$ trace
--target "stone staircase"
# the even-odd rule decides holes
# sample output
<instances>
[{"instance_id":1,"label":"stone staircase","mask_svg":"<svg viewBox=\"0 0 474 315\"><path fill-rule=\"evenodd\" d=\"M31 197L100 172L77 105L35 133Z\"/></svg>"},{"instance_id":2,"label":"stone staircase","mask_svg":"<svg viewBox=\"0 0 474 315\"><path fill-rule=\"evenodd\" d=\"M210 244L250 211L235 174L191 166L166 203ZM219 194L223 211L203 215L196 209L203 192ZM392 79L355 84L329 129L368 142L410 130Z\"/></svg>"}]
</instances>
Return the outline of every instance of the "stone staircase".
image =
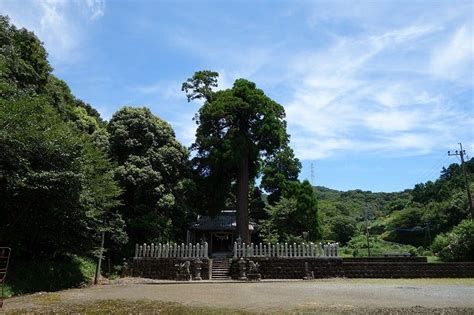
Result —
<instances>
[{"instance_id":1,"label":"stone staircase","mask_svg":"<svg viewBox=\"0 0 474 315\"><path fill-rule=\"evenodd\" d=\"M229 280L231 279L230 274L230 264L227 258L214 258L212 262L212 280Z\"/></svg>"}]
</instances>

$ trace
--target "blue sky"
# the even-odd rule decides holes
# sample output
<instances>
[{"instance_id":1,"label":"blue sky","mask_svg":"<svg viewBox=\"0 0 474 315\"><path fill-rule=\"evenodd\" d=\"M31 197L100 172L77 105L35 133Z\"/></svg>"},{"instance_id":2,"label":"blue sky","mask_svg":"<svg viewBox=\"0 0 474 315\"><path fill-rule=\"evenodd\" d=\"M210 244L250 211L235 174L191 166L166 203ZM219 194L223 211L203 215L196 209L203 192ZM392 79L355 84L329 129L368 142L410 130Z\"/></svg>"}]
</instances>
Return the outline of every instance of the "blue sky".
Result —
<instances>
[{"instance_id":1,"label":"blue sky","mask_svg":"<svg viewBox=\"0 0 474 315\"><path fill-rule=\"evenodd\" d=\"M46 46L55 74L67 82L75 96L95 106L106 120L123 105L148 106L157 115L171 123L180 141L187 146L193 142L195 126L191 119L199 107L199 103L188 103L179 85L197 70L210 69L220 72L220 88L230 87L235 79L242 77L252 80L272 98L285 107L292 147L303 163L301 178L312 179L313 184L343 190L356 188L375 191L398 191L437 177L442 166L459 160L447 156L447 151L457 149L457 142L463 142L469 156L474 156L474 6L472 1L170 1L108 1L104 0L70 1L0 0L0 13L9 15L14 24L33 30ZM311 177L311 163L314 171Z\"/></svg>"}]
</instances>

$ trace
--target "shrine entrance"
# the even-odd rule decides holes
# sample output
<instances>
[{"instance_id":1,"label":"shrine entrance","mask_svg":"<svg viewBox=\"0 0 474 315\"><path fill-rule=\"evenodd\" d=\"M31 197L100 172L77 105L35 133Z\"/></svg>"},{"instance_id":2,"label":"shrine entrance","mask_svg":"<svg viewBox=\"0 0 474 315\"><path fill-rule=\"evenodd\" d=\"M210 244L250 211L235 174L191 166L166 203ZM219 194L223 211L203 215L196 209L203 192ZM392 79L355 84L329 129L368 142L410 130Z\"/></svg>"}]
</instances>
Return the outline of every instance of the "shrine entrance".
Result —
<instances>
[{"instance_id":1,"label":"shrine entrance","mask_svg":"<svg viewBox=\"0 0 474 315\"><path fill-rule=\"evenodd\" d=\"M222 210L219 214L212 216L199 215L196 221L190 225L187 234L187 244L192 243L202 243L207 242L209 245L209 253L214 256L232 255L234 241L237 241L238 237L236 229L236 210ZM249 225L249 230L252 236L254 229L254 223L250 222Z\"/></svg>"},{"instance_id":2,"label":"shrine entrance","mask_svg":"<svg viewBox=\"0 0 474 315\"><path fill-rule=\"evenodd\" d=\"M211 234L211 242L210 246L211 250L212 253L216 253L231 252L233 248L233 233L225 232L214 232L212 233Z\"/></svg>"}]
</instances>

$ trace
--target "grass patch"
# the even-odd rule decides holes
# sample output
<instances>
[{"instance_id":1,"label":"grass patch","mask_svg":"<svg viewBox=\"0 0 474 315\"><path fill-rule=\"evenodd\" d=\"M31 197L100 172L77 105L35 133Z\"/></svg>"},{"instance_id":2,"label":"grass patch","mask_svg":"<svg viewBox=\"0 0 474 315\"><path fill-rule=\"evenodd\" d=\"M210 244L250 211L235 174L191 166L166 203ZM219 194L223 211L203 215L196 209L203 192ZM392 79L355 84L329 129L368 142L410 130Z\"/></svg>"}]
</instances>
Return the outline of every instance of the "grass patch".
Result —
<instances>
[{"instance_id":1,"label":"grass patch","mask_svg":"<svg viewBox=\"0 0 474 315\"><path fill-rule=\"evenodd\" d=\"M471 314L472 309L466 308L426 308L417 306L413 307L399 308L356 308L349 306L312 306L302 307L291 310L271 310L265 309L252 311L243 309L204 307L183 305L175 302L164 302L144 300L131 301L119 300L103 300L84 304L57 303L41 304L32 309L17 309L5 311L5 314L30 314L34 313L51 314L149 314L194 314L198 315L211 314L237 314L241 315L256 314L339 314L347 315L351 314L384 314L388 315L397 314Z\"/></svg>"},{"instance_id":2,"label":"grass patch","mask_svg":"<svg viewBox=\"0 0 474 315\"><path fill-rule=\"evenodd\" d=\"M244 310L191 306L187 306L173 302L166 302L143 300L130 301L120 300L101 300L95 302L80 304L63 303L52 301L48 303L47 301L40 301L43 303L36 305L35 309L17 309L5 312L8 314L31 313L48 313L87 314L156 314L160 313L167 314L240 314L255 314L257 313Z\"/></svg>"},{"instance_id":3,"label":"grass patch","mask_svg":"<svg viewBox=\"0 0 474 315\"><path fill-rule=\"evenodd\" d=\"M442 262L438 256L434 256L432 255L430 256L426 256L427 258L427 262L430 263L442 263Z\"/></svg>"},{"instance_id":4,"label":"grass patch","mask_svg":"<svg viewBox=\"0 0 474 315\"><path fill-rule=\"evenodd\" d=\"M74 287L90 283L93 278L95 271L95 263L90 259L73 255L69 255L53 260L39 260L25 261L11 260L6 280L5 296L11 296L42 291L57 291L63 289Z\"/></svg>"}]
</instances>

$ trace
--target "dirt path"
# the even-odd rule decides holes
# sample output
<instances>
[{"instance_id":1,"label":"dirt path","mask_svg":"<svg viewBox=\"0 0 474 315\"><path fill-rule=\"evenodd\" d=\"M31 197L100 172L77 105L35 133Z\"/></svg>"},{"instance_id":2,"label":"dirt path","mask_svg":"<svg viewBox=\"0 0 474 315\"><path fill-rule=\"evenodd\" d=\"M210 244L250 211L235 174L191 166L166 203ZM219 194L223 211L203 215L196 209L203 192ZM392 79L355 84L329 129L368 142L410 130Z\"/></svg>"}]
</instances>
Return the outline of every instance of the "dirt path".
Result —
<instances>
[{"instance_id":1,"label":"dirt path","mask_svg":"<svg viewBox=\"0 0 474 315\"><path fill-rule=\"evenodd\" d=\"M474 313L474 279L413 279L409 280L371 279L338 279L307 281L270 282L264 281L257 283L213 283L205 282L177 283L173 281L152 281L141 279L124 279L109 285L103 285L81 289L72 289L54 293L28 295L7 299L3 311L36 310L68 310L79 305L97 310L97 305L106 304L120 309L126 305L146 305L153 308L154 303L162 311L171 305L185 312L195 309L207 313L208 311L279 312L295 310L346 311L387 311L387 312L412 310L413 312L430 313L434 310L439 313Z\"/></svg>"}]
</instances>

